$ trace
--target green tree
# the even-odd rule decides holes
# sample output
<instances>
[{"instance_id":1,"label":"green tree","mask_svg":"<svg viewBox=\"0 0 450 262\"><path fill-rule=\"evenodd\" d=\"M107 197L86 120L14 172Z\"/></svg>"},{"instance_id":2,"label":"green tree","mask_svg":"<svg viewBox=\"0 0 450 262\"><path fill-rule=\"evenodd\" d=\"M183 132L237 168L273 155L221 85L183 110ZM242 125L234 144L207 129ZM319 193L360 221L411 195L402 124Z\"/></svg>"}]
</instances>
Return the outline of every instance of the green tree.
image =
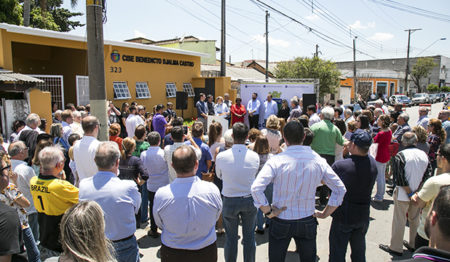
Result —
<instances>
[{"instance_id":1,"label":"green tree","mask_svg":"<svg viewBox=\"0 0 450 262\"><path fill-rule=\"evenodd\" d=\"M433 58L427 57L423 58L419 58L416 63L413 67L410 75L414 83L417 87L418 88L418 92L421 93L423 92L422 87L420 84L420 80L429 76L431 72L431 70L438 64L434 63L434 62Z\"/></svg>"},{"instance_id":2,"label":"green tree","mask_svg":"<svg viewBox=\"0 0 450 262\"><path fill-rule=\"evenodd\" d=\"M22 8L18 1L19 0L1 0L0 3L0 22L3 23L15 24L18 25L22 23L22 18L21 14L22 12Z\"/></svg>"},{"instance_id":3,"label":"green tree","mask_svg":"<svg viewBox=\"0 0 450 262\"><path fill-rule=\"evenodd\" d=\"M448 86L445 86L441 87L442 92L450 92L450 87Z\"/></svg>"},{"instance_id":4,"label":"green tree","mask_svg":"<svg viewBox=\"0 0 450 262\"><path fill-rule=\"evenodd\" d=\"M430 92L436 92L440 91L440 89L438 85L433 84L429 84L427 87L427 90Z\"/></svg>"},{"instance_id":5,"label":"green tree","mask_svg":"<svg viewBox=\"0 0 450 262\"><path fill-rule=\"evenodd\" d=\"M275 70L275 74L276 78L282 79L297 78L311 78L320 80L320 89L319 98L322 98L326 94L334 93L336 89L339 85L339 79L340 73L337 69L335 64L329 60L323 60L317 57L311 58L302 57L298 57L291 61L282 62L278 64Z\"/></svg>"}]
</instances>

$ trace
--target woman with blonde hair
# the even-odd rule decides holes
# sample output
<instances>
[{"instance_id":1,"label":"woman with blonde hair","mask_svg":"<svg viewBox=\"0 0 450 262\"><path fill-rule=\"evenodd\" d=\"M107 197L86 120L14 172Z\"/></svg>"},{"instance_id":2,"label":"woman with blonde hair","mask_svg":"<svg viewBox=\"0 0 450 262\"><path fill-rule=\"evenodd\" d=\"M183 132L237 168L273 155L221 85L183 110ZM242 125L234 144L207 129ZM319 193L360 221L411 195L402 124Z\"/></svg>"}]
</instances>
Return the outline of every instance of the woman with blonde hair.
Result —
<instances>
[{"instance_id":1,"label":"woman with blonde hair","mask_svg":"<svg viewBox=\"0 0 450 262\"><path fill-rule=\"evenodd\" d=\"M280 141L282 137L280 130L280 122L277 116L273 115L271 115L267 120L266 125L266 129L264 129L260 132L268 139L269 145L270 153L275 154L279 152L280 148Z\"/></svg>"},{"instance_id":2,"label":"woman with blonde hair","mask_svg":"<svg viewBox=\"0 0 450 262\"><path fill-rule=\"evenodd\" d=\"M446 137L446 133L444 129L442 128L442 124L440 120L435 118L429 120L428 126L428 130L429 134L427 141L430 146L430 149L428 155L431 166L432 166L433 174L437 166L437 152L439 148L440 145L444 142L445 142Z\"/></svg>"},{"instance_id":3,"label":"woman with blonde hair","mask_svg":"<svg viewBox=\"0 0 450 262\"><path fill-rule=\"evenodd\" d=\"M47 139L42 139L37 143L34 156L32 160L32 167L36 175L39 175L40 173L40 163L39 158L38 156L41 150L46 147L51 146L53 145L52 141L51 141Z\"/></svg>"},{"instance_id":4,"label":"woman with blonde hair","mask_svg":"<svg viewBox=\"0 0 450 262\"><path fill-rule=\"evenodd\" d=\"M412 132L416 134L418 140L417 144L417 148L423 151L428 155L430 147L430 145L426 142L428 137L427 132L425 128L419 125L412 128Z\"/></svg>"},{"instance_id":5,"label":"woman with blonde hair","mask_svg":"<svg viewBox=\"0 0 450 262\"><path fill-rule=\"evenodd\" d=\"M83 201L76 204L67 210L62 218L60 225L61 237L61 241L63 252L59 258L52 258L45 260L51 262L55 261L86 262L115 262L116 260L111 252L114 250L110 241L105 237L105 228L104 215L101 207L95 201Z\"/></svg>"}]
</instances>

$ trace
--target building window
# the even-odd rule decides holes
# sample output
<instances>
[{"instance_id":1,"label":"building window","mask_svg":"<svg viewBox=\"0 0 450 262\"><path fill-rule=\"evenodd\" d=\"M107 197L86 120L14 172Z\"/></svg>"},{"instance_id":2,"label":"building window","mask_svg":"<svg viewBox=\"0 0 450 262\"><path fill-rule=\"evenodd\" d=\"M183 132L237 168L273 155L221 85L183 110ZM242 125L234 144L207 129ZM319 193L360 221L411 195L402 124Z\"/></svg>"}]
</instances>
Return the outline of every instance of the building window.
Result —
<instances>
[{"instance_id":1,"label":"building window","mask_svg":"<svg viewBox=\"0 0 450 262\"><path fill-rule=\"evenodd\" d=\"M129 90L126 82L113 82L114 95L114 99L127 99L131 98Z\"/></svg>"},{"instance_id":2,"label":"building window","mask_svg":"<svg viewBox=\"0 0 450 262\"><path fill-rule=\"evenodd\" d=\"M177 91L175 83L166 83L166 97L169 98L176 97L176 91Z\"/></svg>"},{"instance_id":3,"label":"building window","mask_svg":"<svg viewBox=\"0 0 450 262\"><path fill-rule=\"evenodd\" d=\"M151 94L150 94L147 82L136 82L136 98L151 98Z\"/></svg>"},{"instance_id":4,"label":"building window","mask_svg":"<svg viewBox=\"0 0 450 262\"><path fill-rule=\"evenodd\" d=\"M184 83L183 86L183 91L187 93L188 95L188 97L195 97L195 94L191 83Z\"/></svg>"}]
</instances>

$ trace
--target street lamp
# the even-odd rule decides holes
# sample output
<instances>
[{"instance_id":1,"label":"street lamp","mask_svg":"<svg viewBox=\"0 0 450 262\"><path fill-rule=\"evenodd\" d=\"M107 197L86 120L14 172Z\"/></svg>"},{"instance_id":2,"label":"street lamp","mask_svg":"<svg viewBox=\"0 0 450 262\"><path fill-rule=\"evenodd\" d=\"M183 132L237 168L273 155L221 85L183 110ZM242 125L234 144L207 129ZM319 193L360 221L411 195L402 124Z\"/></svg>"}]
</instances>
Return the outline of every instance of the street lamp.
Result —
<instances>
[{"instance_id":1,"label":"street lamp","mask_svg":"<svg viewBox=\"0 0 450 262\"><path fill-rule=\"evenodd\" d=\"M436 40L431 44L420 52L420 53L416 55L416 57L420 56L420 55L432 46L439 41L444 40L446 40L445 36L444 38L441 38Z\"/></svg>"}]
</instances>

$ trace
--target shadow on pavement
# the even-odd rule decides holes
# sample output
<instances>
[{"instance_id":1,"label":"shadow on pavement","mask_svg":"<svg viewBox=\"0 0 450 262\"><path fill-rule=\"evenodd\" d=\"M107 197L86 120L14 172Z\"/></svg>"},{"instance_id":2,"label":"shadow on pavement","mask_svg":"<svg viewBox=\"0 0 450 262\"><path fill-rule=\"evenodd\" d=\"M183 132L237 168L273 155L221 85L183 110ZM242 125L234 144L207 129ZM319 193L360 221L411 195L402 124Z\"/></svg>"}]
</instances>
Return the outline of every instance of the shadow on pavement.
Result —
<instances>
[{"instance_id":1,"label":"shadow on pavement","mask_svg":"<svg viewBox=\"0 0 450 262\"><path fill-rule=\"evenodd\" d=\"M377 210L388 210L390 205L394 204L392 200L387 200L385 199L381 202L376 202L372 201L371 204L372 207Z\"/></svg>"},{"instance_id":2,"label":"shadow on pavement","mask_svg":"<svg viewBox=\"0 0 450 262\"><path fill-rule=\"evenodd\" d=\"M156 238L150 237L146 235L147 236L144 236L139 239L138 240L138 244L139 248L148 248L161 246L161 242L160 237Z\"/></svg>"}]
</instances>

